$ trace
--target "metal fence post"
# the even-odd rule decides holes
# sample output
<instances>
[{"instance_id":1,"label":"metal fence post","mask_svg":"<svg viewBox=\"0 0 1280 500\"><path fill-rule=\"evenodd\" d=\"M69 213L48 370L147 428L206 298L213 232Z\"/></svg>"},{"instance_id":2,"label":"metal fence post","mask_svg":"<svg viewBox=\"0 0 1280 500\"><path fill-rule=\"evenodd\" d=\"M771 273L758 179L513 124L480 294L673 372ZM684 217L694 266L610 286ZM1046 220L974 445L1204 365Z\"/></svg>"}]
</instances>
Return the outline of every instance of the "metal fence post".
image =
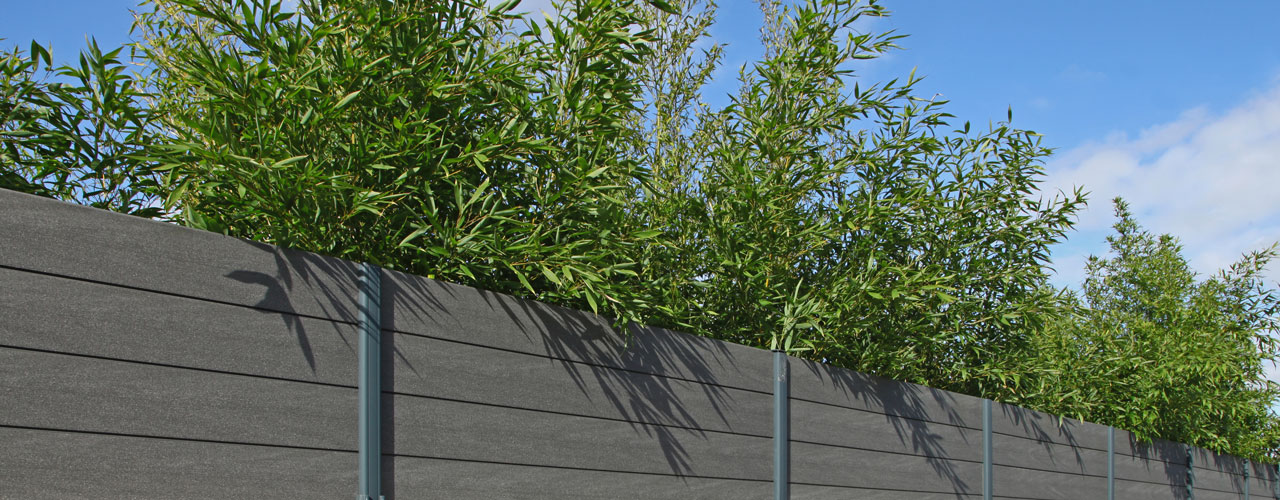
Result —
<instances>
[{"instance_id":1,"label":"metal fence post","mask_svg":"<svg viewBox=\"0 0 1280 500\"><path fill-rule=\"evenodd\" d=\"M774 500L789 500L790 444L789 436L790 431L789 392L789 367L786 352L774 349L773 354L774 428Z\"/></svg>"},{"instance_id":2,"label":"metal fence post","mask_svg":"<svg viewBox=\"0 0 1280 500\"><path fill-rule=\"evenodd\" d=\"M1245 458L1244 463L1244 500L1249 500L1250 496L1250 460Z\"/></svg>"},{"instance_id":3,"label":"metal fence post","mask_svg":"<svg viewBox=\"0 0 1280 500\"><path fill-rule=\"evenodd\" d=\"M381 267L362 262L359 266L358 341L359 370L358 381L358 391L359 409L358 418L359 440L358 444L359 482L358 500L381 500L381 398L381 327L380 323L381 281Z\"/></svg>"},{"instance_id":4,"label":"metal fence post","mask_svg":"<svg viewBox=\"0 0 1280 500\"><path fill-rule=\"evenodd\" d=\"M1186 481L1186 486L1187 498L1190 500L1195 500L1195 493L1194 486L1195 480L1193 447L1188 444L1185 448L1187 456L1186 461L1187 470Z\"/></svg>"},{"instance_id":5,"label":"metal fence post","mask_svg":"<svg viewBox=\"0 0 1280 500\"><path fill-rule=\"evenodd\" d=\"M988 399L984 399L982 409L983 441L983 496L984 500L991 500L993 493L993 466L992 443L992 401Z\"/></svg>"},{"instance_id":6,"label":"metal fence post","mask_svg":"<svg viewBox=\"0 0 1280 500\"><path fill-rule=\"evenodd\" d=\"M1107 469L1108 491L1108 500L1115 500L1115 428L1108 425L1107 432L1108 441L1107 456Z\"/></svg>"},{"instance_id":7,"label":"metal fence post","mask_svg":"<svg viewBox=\"0 0 1280 500\"><path fill-rule=\"evenodd\" d=\"M789 451L790 445L789 436L790 424L789 401L789 369L787 356L785 352L780 350L773 350L774 371L773 375L774 388L774 500L789 500L789 476L790 456Z\"/></svg>"}]
</instances>

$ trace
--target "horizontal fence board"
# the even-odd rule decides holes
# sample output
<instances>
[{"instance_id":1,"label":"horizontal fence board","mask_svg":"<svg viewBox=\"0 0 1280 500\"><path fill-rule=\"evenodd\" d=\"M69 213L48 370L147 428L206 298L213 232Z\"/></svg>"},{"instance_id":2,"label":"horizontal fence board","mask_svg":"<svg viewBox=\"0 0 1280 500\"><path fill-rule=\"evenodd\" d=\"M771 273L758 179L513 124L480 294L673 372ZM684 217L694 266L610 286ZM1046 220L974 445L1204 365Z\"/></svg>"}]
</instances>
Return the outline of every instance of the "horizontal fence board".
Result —
<instances>
[{"instance_id":1,"label":"horizontal fence board","mask_svg":"<svg viewBox=\"0 0 1280 500\"><path fill-rule=\"evenodd\" d=\"M754 480L769 480L772 473L772 439L766 438L592 418L401 395L384 397L383 420L383 450L385 454L627 472Z\"/></svg>"},{"instance_id":2,"label":"horizontal fence board","mask_svg":"<svg viewBox=\"0 0 1280 500\"><path fill-rule=\"evenodd\" d=\"M1115 451L1117 455L1131 456L1148 460L1159 461L1177 464L1185 464L1187 458L1185 445L1164 440L1156 439L1150 442L1139 441L1131 432L1121 429L1115 429Z\"/></svg>"},{"instance_id":3,"label":"horizontal fence board","mask_svg":"<svg viewBox=\"0 0 1280 500\"><path fill-rule=\"evenodd\" d=\"M544 500L548 499L677 500L694 499L717 500L768 500L772 498L772 483L765 481L751 481L627 473L448 460L399 456L383 456L383 493L388 500L425 500L448 499L477 500ZM329 495L323 498L345 498L339 495Z\"/></svg>"},{"instance_id":4,"label":"horizontal fence board","mask_svg":"<svg viewBox=\"0 0 1280 500\"><path fill-rule=\"evenodd\" d=\"M1197 489L1195 493L1195 500L1242 500L1244 496L1240 493L1232 493L1208 490ZM1257 499L1259 497L1251 496L1251 500Z\"/></svg>"},{"instance_id":5,"label":"horizontal fence board","mask_svg":"<svg viewBox=\"0 0 1280 500\"><path fill-rule=\"evenodd\" d=\"M356 386L355 325L87 282L8 269L0 269L0 336L0 345L12 346L273 377Z\"/></svg>"},{"instance_id":6,"label":"horizontal fence board","mask_svg":"<svg viewBox=\"0 0 1280 500\"><path fill-rule=\"evenodd\" d=\"M356 450L356 389L218 373L0 347L0 425L288 446Z\"/></svg>"},{"instance_id":7,"label":"horizontal fence board","mask_svg":"<svg viewBox=\"0 0 1280 500\"><path fill-rule=\"evenodd\" d=\"M1186 488L1181 484L1175 485L1128 481L1117 478L1115 484L1116 498L1120 500L1155 500L1186 499Z\"/></svg>"},{"instance_id":8,"label":"horizontal fence board","mask_svg":"<svg viewBox=\"0 0 1280 500\"><path fill-rule=\"evenodd\" d=\"M982 499L982 495L960 495L949 493L926 493L909 490L909 484L906 490L894 490L851 488L797 484L790 485L791 500L978 500Z\"/></svg>"},{"instance_id":9,"label":"horizontal fence board","mask_svg":"<svg viewBox=\"0 0 1280 500\"><path fill-rule=\"evenodd\" d=\"M1066 445L993 433L992 440L993 464L1006 465L1047 471L1106 477L1107 473L1107 452L1085 448L1073 447Z\"/></svg>"},{"instance_id":10,"label":"horizontal fence board","mask_svg":"<svg viewBox=\"0 0 1280 500\"><path fill-rule=\"evenodd\" d=\"M874 412L793 399L790 403L792 440L813 443L959 460L982 461L982 438L980 430L935 423Z\"/></svg>"},{"instance_id":11,"label":"horizontal fence board","mask_svg":"<svg viewBox=\"0 0 1280 500\"><path fill-rule=\"evenodd\" d=\"M1097 450L1105 452L1108 447L1106 426L1057 416L1003 403L992 402L992 432L1031 439Z\"/></svg>"},{"instance_id":12,"label":"horizontal fence board","mask_svg":"<svg viewBox=\"0 0 1280 500\"><path fill-rule=\"evenodd\" d=\"M330 451L66 432L0 427L0 442L5 446L0 461L0 499L84 499L121 498L155 500L189 499L236 500L256 498L311 500L325 498L352 498L357 488L357 455L353 452Z\"/></svg>"},{"instance_id":13,"label":"horizontal fence board","mask_svg":"<svg viewBox=\"0 0 1280 500\"><path fill-rule=\"evenodd\" d=\"M1251 492L1252 494L1261 498L1271 498L1276 477L1273 467L1267 465L1265 469L1261 468L1252 468L1249 480Z\"/></svg>"},{"instance_id":14,"label":"horizontal fence board","mask_svg":"<svg viewBox=\"0 0 1280 500\"><path fill-rule=\"evenodd\" d=\"M791 477L794 482L807 484L874 489L907 489L923 492L958 494L981 494L981 463L970 462L811 444L800 442L791 442Z\"/></svg>"},{"instance_id":15,"label":"horizontal fence board","mask_svg":"<svg viewBox=\"0 0 1280 500\"><path fill-rule=\"evenodd\" d=\"M1195 480L1194 484L1198 491L1201 489L1242 494L1244 486L1244 477L1231 474L1201 469L1195 469Z\"/></svg>"},{"instance_id":16,"label":"horizontal fence board","mask_svg":"<svg viewBox=\"0 0 1280 500\"><path fill-rule=\"evenodd\" d=\"M1238 475L1243 475L1245 461L1241 458L1229 455L1222 454L1198 447L1193 447L1194 465L1196 468Z\"/></svg>"},{"instance_id":17,"label":"horizontal fence board","mask_svg":"<svg viewBox=\"0 0 1280 500\"><path fill-rule=\"evenodd\" d=\"M0 189L0 265L162 292L338 320L354 322L356 306L357 280L355 263L226 236Z\"/></svg>"},{"instance_id":18,"label":"horizontal fence board","mask_svg":"<svg viewBox=\"0 0 1280 500\"><path fill-rule=\"evenodd\" d=\"M617 369L412 335L384 332L383 389L392 392L631 421L737 433L768 437L772 432L772 395Z\"/></svg>"},{"instance_id":19,"label":"horizontal fence board","mask_svg":"<svg viewBox=\"0 0 1280 500\"><path fill-rule=\"evenodd\" d=\"M1115 471L1117 479L1164 484L1181 488L1185 485L1186 473L1186 465L1152 460L1148 460L1116 454L1115 459Z\"/></svg>"},{"instance_id":20,"label":"horizontal fence board","mask_svg":"<svg viewBox=\"0 0 1280 500\"><path fill-rule=\"evenodd\" d=\"M974 397L908 383L893 381L879 377L806 360L791 358L791 398L804 400L933 422L977 429L981 429L981 399Z\"/></svg>"},{"instance_id":21,"label":"horizontal fence board","mask_svg":"<svg viewBox=\"0 0 1280 500\"><path fill-rule=\"evenodd\" d=\"M997 495L1043 500L1105 499L1107 495L1107 481L1105 477L1084 476L1075 474L1053 472L1006 466L994 465L992 473L994 483L993 493Z\"/></svg>"},{"instance_id":22,"label":"horizontal fence board","mask_svg":"<svg viewBox=\"0 0 1280 500\"><path fill-rule=\"evenodd\" d=\"M385 271L383 278L382 327L387 330L422 335L563 359L767 393L771 391L772 357L768 351L652 327L633 327L629 339L613 329L608 319L589 313L516 298L508 295L447 283L393 271Z\"/></svg>"}]
</instances>

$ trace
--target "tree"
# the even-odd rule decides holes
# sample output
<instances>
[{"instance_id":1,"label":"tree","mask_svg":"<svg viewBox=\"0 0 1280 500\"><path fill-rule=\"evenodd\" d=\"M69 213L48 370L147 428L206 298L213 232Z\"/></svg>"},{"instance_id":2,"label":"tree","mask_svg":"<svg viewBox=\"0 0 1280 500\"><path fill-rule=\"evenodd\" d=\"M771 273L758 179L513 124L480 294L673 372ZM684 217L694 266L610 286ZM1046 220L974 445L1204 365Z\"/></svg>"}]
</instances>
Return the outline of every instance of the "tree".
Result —
<instances>
[{"instance_id":1,"label":"tree","mask_svg":"<svg viewBox=\"0 0 1280 500\"><path fill-rule=\"evenodd\" d=\"M686 0L677 6L683 15L648 18L657 36L652 61L639 75L651 94L640 127L646 134L637 151L653 176L631 209L662 236L642 249L642 282L659 294L663 308L655 321L699 334L762 347L781 348L824 362L918 383L997 398L1009 397L1021 372L1031 334L1059 310L1059 298L1046 282L1048 248L1063 237L1084 197L1080 192L1045 201L1027 199L1043 174L1041 159L1048 154L1035 134L1001 123L982 133L950 129L942 103L915 96L916 77L869 85L857 81L856 64L893 49L900 35L858 33L852 29L860 20L888 13L875 2L765 2L764 59L740 69L741 88L727 108L715 110L702 103L701 92L720 59L718 46L700 53L694 48L714 17L714 4Z\"/></svg>"},{"instance_id":2,"label":"tree","mask_svg":"<svg viewBox=\"0 0 1280 500\"><path fill-rule=\"evenodd\" d=\"M168 141L151 152L166 176L167 204L184 224L238 236L351 259L607 314L622 321L641 320L648 305L639 290L630 248L643 242L647 233L628 230L622 198L646 174L622 148L633 132L624 125L637 106L637 86L631 75L645 53L648 34L632 32L638 7L628 1L583 0L571 14L540 23L526 22L510 12L514 1L490 8L465 2L340 0L303 1L297 13L285 12L279 2L156 0L141 20L143 58L153 65L156 103Z\"/></svg>"},{"instance_id":3,"label":"tree","mask_svg":"<svg viewBox=\"0 0 1280 500\"><path fill-rule=\"evenodd\" d=\"M1139 226L1124 200L1116 198L1116 233L1108 237L1110 256L1089 258L1076 314L1052 325L1037 342L1044 375L1040 387L1027 391L1029 404L1051 412L1128 429L1144 439L1157 437L1250 457L1274 459L1280 440L1280 420L1269 410L1280 391L1266 379L1264 368L1277 360L1280 349L1274 336L1280 329L1280 294L1263 282L1264 267L1280 253L1280 245L1246 254L1239 262L1203 280L1189 267L1176 237L1151 234Z\"/></svg>"}]
</instances>

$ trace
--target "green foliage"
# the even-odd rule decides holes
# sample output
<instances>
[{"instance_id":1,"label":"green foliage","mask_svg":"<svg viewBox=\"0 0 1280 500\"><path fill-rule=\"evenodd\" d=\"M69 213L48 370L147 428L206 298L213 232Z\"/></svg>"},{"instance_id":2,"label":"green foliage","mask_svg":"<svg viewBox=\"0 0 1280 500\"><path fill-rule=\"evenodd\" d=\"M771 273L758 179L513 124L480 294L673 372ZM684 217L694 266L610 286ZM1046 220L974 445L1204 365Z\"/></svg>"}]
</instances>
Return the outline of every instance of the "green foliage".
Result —
<instances>
[{"instance_id":1,"label":"green foliage","mask_svg":"<svg viewBox=\"0 0 1280 500\"><path fill-rule=\"evenodd\" d=\"M168 204L191 226L341 257L638 320L645 305L633 298L639 289L628 248L645 236L626 232L622 197L645 173L618 147L632 135L624 119L636 111L636 84L630 74L645 52L646 33L631 33L635 8L628 2L580 1L573 14L517 30L508 4L489 10L462 2L333 0L301 3L300 13L282 12L279 3L258 1L216 2L157 0L142 22L147 32L146 59L158 65L157 94L175 97L158 104L173 139L153 151L169 182Z\"/></svg>"},{"instance_id":2,"label":"green foliage","mask_svg":"<svg viewBox=\"0 0 1280 500\"><path fill-rule=\"evenodd\" d=\"M1044 283L1048 246L1062 238L1083 198L1079 193L1043 203L1027 200L1043 173L1040 161L1047 153L1034 134L999 124L984 133L948 132L943 104L914 97L915 78L869 86L855 85L852 64L892 49L899 36L860 34L850 29L865 18L886 14L876 3L810 2L792 7L766 1L765 59L741 70L741 89L727 108L713 111L701 103L699 91L720 58L719 47L691 55L693 41L704 36L715 6L685 1L682 18L656 18L655 61L642 76L653 95L643 123L646 139L639 149L654 178L633 209L662 234L663 244L646 248L642 278L659 294L665 316L655 320L687 331L762 347L779 348L837 365L964 392L1000 397L1021 374L1016 366L1036 328L1057 310L1058 298Z\"/></svg>"},{"instance_id":3,"label":"green foliage","mask_svg":"<svg viewBox=\"0 0 1280 500\"><path fill-rule=\"evenodd\" d=\"M104 53L92 40L86 51L80 54L79 63L42 71L40 66L50 67L52 59L49 51L33 41L27 54L18 49L0 53L0 167L0 188L71 200L100 208L147 217L159 216L156 176L142 154L157 139L150 127L151 113L141 102L146 96L135 77L120 59L120 48Z\"/></svg>"},{"instance_id":4,"label":"green foliage","mask_svg":"<svg viewBox=\"0 0 1280 500\"><path fill-rule=\"evenodd\" d=\"M1128 429L1145 438L1159 437L1258 459L1273 459L1280 442L1280 421L1269 409L1279 392L1266 378L1263 369L1280 356L1280 346L1273 335L1280 330L1280 292L1265 285L1261 272L1280 252L1278 245L1245 255L1242 260L1215 275L1201 280L1190 268L1175 237L1148 233L1140 227L1124 202L1117 197L1115 235L1108 237L1112 253L1105 258L1090 257L1077 314L1051 326L1038 341L1039 360L1046 376L1026 396L1030 404L1052 412Z\"/></svg>"}]
</instances>

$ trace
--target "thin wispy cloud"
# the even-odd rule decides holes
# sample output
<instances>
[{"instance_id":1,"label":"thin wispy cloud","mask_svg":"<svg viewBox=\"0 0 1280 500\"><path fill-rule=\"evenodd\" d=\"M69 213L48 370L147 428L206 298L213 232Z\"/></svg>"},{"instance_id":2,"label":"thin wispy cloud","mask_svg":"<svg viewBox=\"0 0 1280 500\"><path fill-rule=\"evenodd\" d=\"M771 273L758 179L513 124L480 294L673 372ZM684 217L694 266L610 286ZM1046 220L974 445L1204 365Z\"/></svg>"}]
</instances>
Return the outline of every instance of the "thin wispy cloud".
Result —
<instances>
[{"instance_id":1,"label":"thin wispy cloud","mask_svg":"<svg viewBox=\"0 0 1280 500\"><path fill-rule=\"evenodd\" d=\"M1118 195L1130 202L1138 220L1152 232L1172 234L1180 238L1194 269L1207 275L1239 259L1244 252L1263 248L1280 239L1280 78L1271 87L1222 114L1202 108L1187 110L1174 121L1150 127L1134 137L1116 132L1100 141L1085 144L1054 157L1048 164L1049 176L1045 183L1048 192L1082 186L1090 193L1090 207L1082 213L1078 227L1080 231L1055 259L1061 278L1078 283L1084 258L1088 253L1103 253L1102 239L1113 222L1110 200ZM1280 261L1269 269L1269 278L1280 283Z\"/></svg>"}]
</instances>

